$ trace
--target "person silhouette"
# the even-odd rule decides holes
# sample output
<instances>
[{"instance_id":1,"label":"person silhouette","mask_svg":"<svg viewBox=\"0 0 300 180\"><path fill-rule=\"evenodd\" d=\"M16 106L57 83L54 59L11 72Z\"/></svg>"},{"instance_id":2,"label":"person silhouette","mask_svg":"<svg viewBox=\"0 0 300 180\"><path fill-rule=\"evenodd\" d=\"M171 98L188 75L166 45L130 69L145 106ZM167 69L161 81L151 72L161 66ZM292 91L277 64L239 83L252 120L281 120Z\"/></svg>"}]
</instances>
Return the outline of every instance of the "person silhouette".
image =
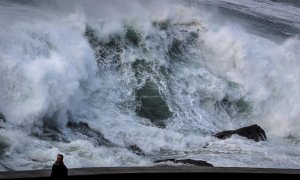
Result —
<instances>
[{"instance_id":1,"label":"person silhouette","mask_svg":"<svg viewBox=\"0 0 300 180\"><path fill-rule=\"evenodd\" d=\"M57 158L54 164L53 164L51 173L50 177L64 177L68 176L68 169L65 165L63 161L64 156L62 154L58 154L57 157Z\"/></svg>"}]
</instances>

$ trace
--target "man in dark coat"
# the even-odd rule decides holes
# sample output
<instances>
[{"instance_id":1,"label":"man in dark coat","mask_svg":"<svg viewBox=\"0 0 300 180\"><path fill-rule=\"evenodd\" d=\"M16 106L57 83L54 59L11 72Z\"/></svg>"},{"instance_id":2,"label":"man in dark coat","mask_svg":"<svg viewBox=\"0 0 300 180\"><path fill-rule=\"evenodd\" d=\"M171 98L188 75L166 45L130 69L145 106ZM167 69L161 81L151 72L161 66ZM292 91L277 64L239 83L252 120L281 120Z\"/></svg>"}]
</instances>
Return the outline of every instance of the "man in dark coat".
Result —
<instances>
[{"instance_id":1,"label":"man in dark coat","mask_svg":"<svg viewBox=\"0 0 300 180\"><path fill-rule=\"evenodd\" d=\"M62 154L58 154L57 157L57 159L55 163L53 164L51 174L50 176L53 177L64 177L68 176L68 170L66 166L64 164L63 160L63 156Z\"/></svg>"}]
</instances>

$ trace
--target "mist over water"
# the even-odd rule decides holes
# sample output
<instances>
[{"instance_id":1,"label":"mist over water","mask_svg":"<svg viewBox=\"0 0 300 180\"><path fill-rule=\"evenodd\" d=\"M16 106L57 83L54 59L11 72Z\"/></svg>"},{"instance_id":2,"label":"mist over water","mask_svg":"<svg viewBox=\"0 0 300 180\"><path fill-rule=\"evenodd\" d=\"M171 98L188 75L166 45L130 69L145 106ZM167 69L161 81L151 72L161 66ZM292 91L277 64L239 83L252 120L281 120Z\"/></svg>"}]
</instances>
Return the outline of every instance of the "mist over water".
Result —
<instances>
[{"instance_id":1,"label":"mist over water","mask_svg":"<svg viewBox=\"0 0 300 180\"><path fill-rule=\"evenodd\" d=\"M193 1L201 7L177 1L140 1L136 0L116 1L99 1L93 0L83 1L43 1L34 0L30 1L0 1L0 170L21 170L50 168L57 153L65 154L65 162L68 168L102 166L154 166L154 160L168 158L187 158L204 160L216 166L291 168L300 168L300 120L300 95L299 91L300 73L300 41L297 34L275 40L250 32L249 27L230 20L220 24L221 17L216 6L214 11L209 11L200 5L204 1ZM216 132L238 128L256 123L265 130L268 137L267 141L258 143L238 136L225 140L219 140L212 136ZM129 149L133 145L139 146L145 155L138 154ZM285 9L282 4L270 1L270 7ZM270 15L275 23L281 17L273 16L270 8ZM281 19L294 16L285 11ZM243 3L247 8L260 5ZM252 19L250 23L263 23ZM297 6L288 5L298 10ZM298 28L296 20L294 26Z\"/></svg>"}]
</instances>

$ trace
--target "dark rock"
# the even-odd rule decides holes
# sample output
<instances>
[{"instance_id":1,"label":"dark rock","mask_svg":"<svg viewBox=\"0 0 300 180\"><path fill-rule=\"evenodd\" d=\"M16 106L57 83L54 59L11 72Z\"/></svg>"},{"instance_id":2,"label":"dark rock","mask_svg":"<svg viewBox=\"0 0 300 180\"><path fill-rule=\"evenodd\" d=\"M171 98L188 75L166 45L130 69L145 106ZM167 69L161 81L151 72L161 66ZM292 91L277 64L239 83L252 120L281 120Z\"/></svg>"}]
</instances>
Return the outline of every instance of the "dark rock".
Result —
<instances>
[{"instance_id":1,"label":"dark rock","mask_svg":"<svg viewBox=\"0 0 300 180\"><path fill-rule=\"evenodd\" d=\"M85 122L81 122L81 121L77 123L78 122L73 122L69 121L67 124L67 126L68 128L80 130L80 129L85 130L86 129L90 129L89 125L87 125L89 124Z\"/></svg>"},{"instance_id":2,"label":"dark rock","mask_svg":"<svg viewBox=\"0 0 300 180\"><path fill-rule=\"evenodd\" d=\"M259 141L263 141L267 140L267 138L264 130L259 126L255 124L250 126L249 126L234 130L223 131L218 133L214 134L214 136L220 139L225 139L231 137L231 135L236 134L258 142Z\"/></svg>"},{"instance_id":3,"label":"dark rock","mask_svg":"<svg viewBox=\"0 0 300 180\"><path fill-rule=\"evenodd\" d=\"M42 119L43 123L43 127L42 127L44 131L52 131L60 133L59 125L57 121L58 117L58 115L56 112L54 115L50 116L44 116Z\"/></svg>"},{"instance_id":4,"label":"dark rock","mask_svg":"<svg viewBox=\"0 0 300 180\"><path fill-rule=\"evenodd\" d=\"M0 113L0 128L3 128L5 121L6 123L6 119L4 115L5 114Z\"/></svg>"},{"instance_id":5,"label":"dark rock","mask_svg":"<svg viewBox=\"0 0 300 180\"><path fill-rule=\"evenodd\" d=\"M153 162L156 163L167 162L169 161L175 163L179 163L198 166L211 167L215 167L212 164L208 163L205 161L200 160L184 159L165 159L163 160L158 160Z\"/></svg>"},{"instance_id":6,"label":"dark rock","mask_svg":"<svg viewBox=\"0 0 300 180\"><path fill-rule=\"evenodd\" d=\"M235 131L233 130L229 130L231 131L225 131L219 132L213 135L216 137L220 139L225 139L231 137L232 134L235 134Z\"/></svg>"},{"instance_id":7,"label":"dark rock","mask_svg":"<svg viewBox=\"0 0 300 180\"><path fill-rule=\"evenodd\" d=\"M130 145L128 148L129 150L138 155L145 155L141 148L139 147L135 144L134 145Z\"/></svg>"},{"instance_id":8,"label":"dark rock","mask_svg":"<svg viewBox=\"0 0 300 180\"><path fill-rule=\"evenodd\" d=\"M56 120L58 115L58 113L55 113L51 115L45 115L41 118L42 124L41 131L34 131L30 134L33 136L44 140L62 142L69 142L63 133L60 131L59 126ZM38 127L41 125L37 125ZM32 128L35 129L37 128ZM40 129L39 127L38 129Z\"/></svg>"},{"instance_id":9,"label":"dark rock","mask_svg":"<svg viewBox=\"0 0 300 180\"><path fill-rule=\"evenodd\" d=\"M90 139L94 140L97 145L104 145L110 147L114 146L114 144L105 138L103 134L100 132L93 129L89 127L88 123L84 122L74 122L70 121L67 123L67 127L71 129L72 129L72 131L76 133L80 133L84 135Z\"/></svg>"},{"instance_id":10,"label":"dark rock","mask_svg":"<svg viewBox=\"0 0 300 180\"><path fill-rule=\"evenodd\" d=\"M6 122L6 118L5 115L0 112L0 121Z\"/></svg>"},{"instance_id":11,"label":"dark rock","mask_svg":"<svg viewBox=\"0 0 300 180\"><path fill-rule=\"evenodd\" d=\"M237 134L241 136L246 137L250 139L252 139L256 141L263 141L267 140L267 138L264 130L259 126L255 124L256 125L253 125L246 127L241 128L237 130L236 131Z\"/></svg>"}]
</instances>

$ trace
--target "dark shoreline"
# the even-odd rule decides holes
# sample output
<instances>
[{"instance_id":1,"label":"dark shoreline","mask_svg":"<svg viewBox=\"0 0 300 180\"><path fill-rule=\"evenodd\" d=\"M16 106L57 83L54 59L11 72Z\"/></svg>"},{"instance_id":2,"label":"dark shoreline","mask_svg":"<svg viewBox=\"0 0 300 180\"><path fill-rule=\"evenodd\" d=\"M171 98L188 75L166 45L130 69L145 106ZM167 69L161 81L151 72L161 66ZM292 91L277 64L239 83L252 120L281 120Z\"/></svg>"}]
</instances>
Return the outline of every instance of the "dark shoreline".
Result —
<instances>
[{"instance_id":1,"label":"dark shoreline","mask_svg":"<svg viewBox=\"0 0 300 180\"><path fill-rule=\"evenodd\" d=\"M139 179L143 180L144 178L149 179L201 179L204 177L210 178L233 179L249 178L278 179L300 179L300 169L287 169L265 168L252 168L230 167L197 167L193 166L175 167L160 167L156 166L154 167L107 167L79 168L69 169L69 175L68 179L86 178L99 179L115 179L113 178L122 179ZM39 170L17 171L0 171L0 179L48 179L50 174L51 170Z\"/></svg>"}]
</instances>

